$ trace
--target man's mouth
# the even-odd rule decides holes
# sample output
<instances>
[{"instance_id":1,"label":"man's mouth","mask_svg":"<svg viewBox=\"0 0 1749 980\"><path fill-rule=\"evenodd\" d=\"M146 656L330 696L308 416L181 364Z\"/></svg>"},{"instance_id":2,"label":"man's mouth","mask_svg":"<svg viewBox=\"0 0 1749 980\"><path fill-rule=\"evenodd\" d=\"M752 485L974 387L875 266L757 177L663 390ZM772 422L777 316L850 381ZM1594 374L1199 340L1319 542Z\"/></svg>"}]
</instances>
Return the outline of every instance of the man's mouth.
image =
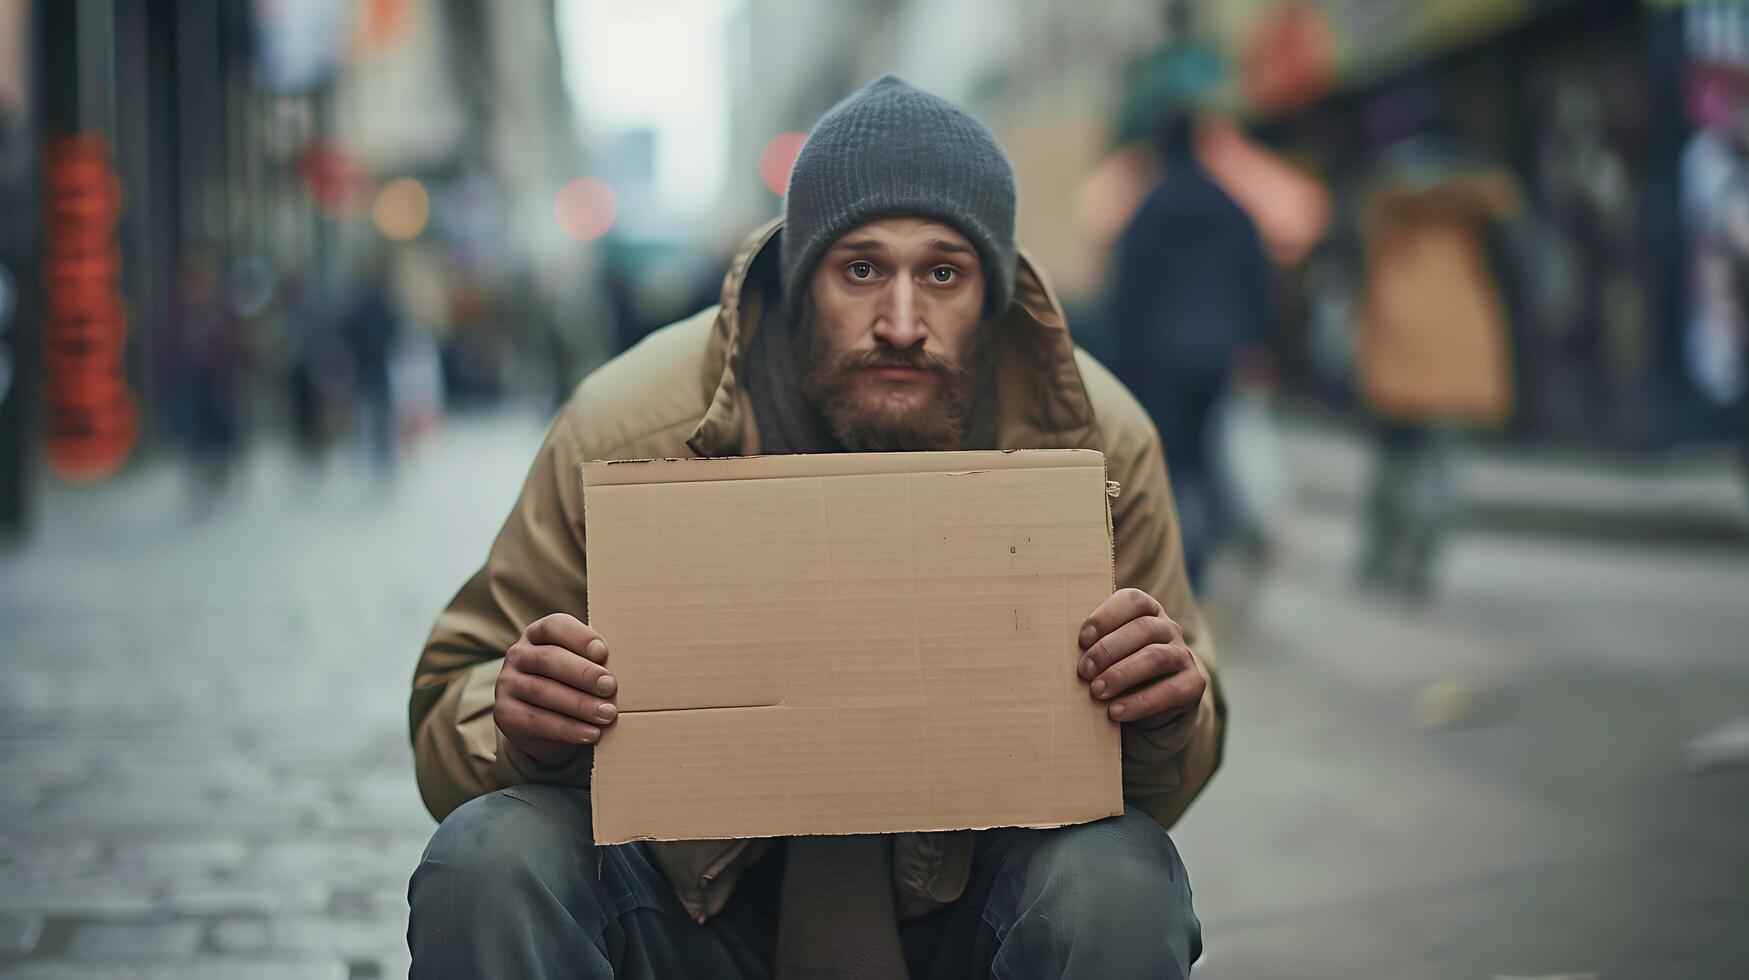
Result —
<instances>
[{"instance_id":1,"label":"man's mouth","mask_svg":"<svg viewBox=\"0 0 1749 980\"><path fill-rule=\"evenodd\" d=\"M877 366L863 369L879 379L887 381L905 383L915 383L926 379L930 376L931 372L925 369L895 366Z\"/></svg>"}]
</instances>

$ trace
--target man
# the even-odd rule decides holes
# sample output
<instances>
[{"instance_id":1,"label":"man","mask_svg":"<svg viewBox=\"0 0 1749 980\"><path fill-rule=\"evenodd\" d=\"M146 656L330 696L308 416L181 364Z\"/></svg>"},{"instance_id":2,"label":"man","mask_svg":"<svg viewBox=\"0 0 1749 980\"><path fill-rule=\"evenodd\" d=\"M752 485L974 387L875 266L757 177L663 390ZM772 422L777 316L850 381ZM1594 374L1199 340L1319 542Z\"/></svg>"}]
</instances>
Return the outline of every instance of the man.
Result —
<instances>
[{"instance_id":1,"label":"man","mask_svg":"<svg viewBox=\"0 0 1749 980\"><path fill-rule=\"evenodd\" d=\"M1420 601L1433 597L1437 561L1458 515L1457 476L1465 432L1498 428L1510 418L1515 400L1508 308L1486 247L1490 226L1511 217L1520 202L1515 180L1504 171L1471 159L1473 154L1438 133L1446 127L1429 120L1422 131L1388 147L1363 207L1366 259L1357 348L1357 389L1376 423L1375 465L1364 518L1359 573L1362 583Z\"/></svg>"},{"instance_id":2,"label":"man","mask_svg":"<svg viewBox=\"0 0 1749 980\"><path fill-rule=\"evenodd\" d=\"M1205 171L1195 152L1193 120L1180 115L1167 121L1158 137L1163 177L1139 208L1117 244L1111 311L1119 342L1119 375L1150 413L1172 467L1171 478L1181 520L1186 564L1193 585L1199 586L1231 520L1216 478L1217 463L1208 437L1212 417L1243 350L1265 338L1270 320L1270 264L1258 231L1250 217Z\"/></svg>"},{"instance_id":3,"label":"man","mask_svg":"<svg viewBox=\"0 0 1749 980\"><path fill-rule=\"evenodd\" d=\"M557 417L516 506L486 561L439 619L416 672L410 714L421 793L441 824L410 884L414 976L782 976L968 976L1185 976L1201 945L1184 869L1166 831L1218 766L1223 711L1206 636L1186 583L1159 442L1140 407L1107 372L1072 346L1053 296L1013 243L1015 190L1007 159L986 129L956 108L888 76L857 92L822 118L792 170L784 222L753 234L726 275L721 306L662 330L585 380ZM1113 506L1119 591L1088 616L1075 669L1122 729L1125 814L1101 822L1049 831L1013 830L754 841L654 842L597 849L591 837L587 789L592 745L615 720L612 640L587 626L581 462L590 459L1024 447L1098 447L1124 490Z\"/></svg>"}]
</instances>

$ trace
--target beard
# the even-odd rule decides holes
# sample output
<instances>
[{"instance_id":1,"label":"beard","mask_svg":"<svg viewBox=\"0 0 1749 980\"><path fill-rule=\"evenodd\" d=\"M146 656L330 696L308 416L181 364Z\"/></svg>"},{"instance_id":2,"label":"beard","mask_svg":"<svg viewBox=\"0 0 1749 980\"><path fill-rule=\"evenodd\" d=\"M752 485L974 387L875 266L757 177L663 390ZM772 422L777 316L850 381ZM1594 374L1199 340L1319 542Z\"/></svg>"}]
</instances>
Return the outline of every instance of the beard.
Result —
<instances>
[{"instance_id":1,"label":"beard","mask_svg":"<svg viewBox=\"0 0 1749 980\"><path fill-rule=\"evenodd\" d=\"M819 412L838 443L850 452L956 451L963 448L980 386L990 373L983 325L979 325L965 367L922 349L900 350L888 347L852 351L834 356L819 340L811 307L805 304L795 335L803 370L802 391ZM859 373L878 368L905 368L929 372L934 381L930 395L918 403L900 405L859 390L866 382Z\"/></svg>"}]
</instances>

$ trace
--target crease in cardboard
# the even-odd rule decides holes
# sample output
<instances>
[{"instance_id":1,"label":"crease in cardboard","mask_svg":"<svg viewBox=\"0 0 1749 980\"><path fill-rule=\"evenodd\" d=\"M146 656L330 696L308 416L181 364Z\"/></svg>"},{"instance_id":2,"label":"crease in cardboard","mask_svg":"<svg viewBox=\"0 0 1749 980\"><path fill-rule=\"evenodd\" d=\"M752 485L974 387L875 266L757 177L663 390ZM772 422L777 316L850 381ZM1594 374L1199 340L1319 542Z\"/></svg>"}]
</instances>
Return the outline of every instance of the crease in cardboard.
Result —
<instances>
[{"instance_id":1,"label":"crease in cardboard","mask_svg":"<svg viewBox=\"0 0 1749 980\"><path fill-rule=\"evenodd\" d=\"M909 544L909 555L913 579L918 577L916 554L917 550L916 530L915 485L915 477L906 484L907 517L913 531ZM919 676L925 676L925 666L923 660L923 641L920 621L913 619L913 627L912 648L915 655L916 667ZM933 757L933 752L928 727L922 730L925 757ZM933 799L924 795L925 799L930 808L931 821L935 822L940 819Z\"/></svg>"},{"instance_id":2,"label":"crease in cardboard","mask_svg":"<svg viewBox=\"0 0 1749 980\"><path fill-rule=\"evenodd\" d=\"M749 710L787 707L787 698L776 702L765 702L742 704L699 705L683 707L659 708L636 708L618 712L619 716L670 714L684 712L724 711L733 710Z\"/></svg>"}]
</instances>

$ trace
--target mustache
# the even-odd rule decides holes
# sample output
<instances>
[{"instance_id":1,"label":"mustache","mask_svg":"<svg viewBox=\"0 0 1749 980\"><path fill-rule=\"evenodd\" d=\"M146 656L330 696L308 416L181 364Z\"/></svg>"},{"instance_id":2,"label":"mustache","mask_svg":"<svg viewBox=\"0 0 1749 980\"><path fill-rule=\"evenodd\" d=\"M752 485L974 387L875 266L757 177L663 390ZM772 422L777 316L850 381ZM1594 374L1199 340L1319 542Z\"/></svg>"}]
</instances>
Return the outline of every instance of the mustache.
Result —
<instances>
[{"instance_id":1,"label":"mustache","mask_svg":"<svg viewBox=\"0 0 1749 980\"><path fill-rule=\"evenodd\" d=\"M900 368L927 371L947 376L956 375L957 369L944 358L922 349L898 350L891 347L853 351L841 356L838 365L839 370L846 371L865 369Z\"/></svg>"}]
</instances>

